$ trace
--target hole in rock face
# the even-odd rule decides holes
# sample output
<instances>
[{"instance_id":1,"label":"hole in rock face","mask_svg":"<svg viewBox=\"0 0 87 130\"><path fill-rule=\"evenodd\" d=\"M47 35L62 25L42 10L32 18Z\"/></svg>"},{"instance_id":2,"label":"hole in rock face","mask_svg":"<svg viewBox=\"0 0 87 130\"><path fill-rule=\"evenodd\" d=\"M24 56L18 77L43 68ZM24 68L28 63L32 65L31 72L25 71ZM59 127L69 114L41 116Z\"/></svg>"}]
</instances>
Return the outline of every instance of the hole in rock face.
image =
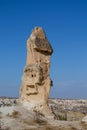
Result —
<instances>
[{"instance_id":1,"label":"hole in rock face","mask_svg":"<svg viewBox=\"0 0 87 130\"><path fill-rule=\"evenodd\" d=\"M33 75L32 73L31 77L35 76Z\"/></svg>"},{"instance_id":2,"label":"hole in rock face","mask_svg":"<svg viewBox=\"0 0 87 130\"><path fill-rule=\"evenodd\" d=\"M35 75L37 74L32 74L31 76L32 78L37 76Z\"/></svg>"},{"instance_id":3,"label":"hole in rock face","mask_svg":"<svg viewBox=\"0 0 87 130\"><path fill-rule=\"evenodd\" d=\"M27 85L27 88L34 88L34 85Z\"/></svg>"}]
</instances>

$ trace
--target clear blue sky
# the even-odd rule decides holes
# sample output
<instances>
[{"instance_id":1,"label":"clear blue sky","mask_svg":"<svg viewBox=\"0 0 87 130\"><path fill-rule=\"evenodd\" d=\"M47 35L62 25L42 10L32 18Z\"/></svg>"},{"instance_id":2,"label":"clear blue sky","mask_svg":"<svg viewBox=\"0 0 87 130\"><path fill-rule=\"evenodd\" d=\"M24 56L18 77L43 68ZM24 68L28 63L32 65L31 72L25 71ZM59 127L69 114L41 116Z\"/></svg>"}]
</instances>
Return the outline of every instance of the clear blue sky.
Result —
<instances>
[{"instance_id":1,"label":"clear blue sky","mask_svg":"<svg viewBox=\"0 0 87 130\"><path fill-rule=\"evenodd\" d=\"M0 96L15 96L15 97L19 95L19 90L21 83L21 79L26 61L26 42L32 30L35 26L39 26L43 27L52 46L54 50L54 52L51 59L51 78L54 82L54 86L52 87L50 96L52 97L61 98L87 98L87 1L85 0L0 0Z\"/></svg>"}]
</instances>

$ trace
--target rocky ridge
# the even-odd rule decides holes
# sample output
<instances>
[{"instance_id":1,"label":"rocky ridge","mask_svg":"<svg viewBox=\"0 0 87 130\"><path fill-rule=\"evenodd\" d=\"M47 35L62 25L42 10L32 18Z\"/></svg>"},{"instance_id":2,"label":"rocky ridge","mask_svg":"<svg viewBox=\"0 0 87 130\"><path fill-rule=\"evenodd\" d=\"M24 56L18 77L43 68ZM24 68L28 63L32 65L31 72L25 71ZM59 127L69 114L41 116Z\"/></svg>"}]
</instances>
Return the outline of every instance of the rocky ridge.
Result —
<instances>
[{"instance_id":1,"label":"rocky ridge","mask_svg":"<svg viewBox=\"0 0 87 130\"><path fill-rule=\"evenodd\" d=\"M64 111L62 110L71 111L73 110L74 111L78 111L76 110L83 112L83 113L87 113L87 100L85 99L51 99L51 98L47 101L49 101L49 106L50 108L55 110L59 110ZM19 100L18 98L6 97L0 97L0 107L11 106L16 106L14 105L18 104Z\"/></svg>"}]
</instances>

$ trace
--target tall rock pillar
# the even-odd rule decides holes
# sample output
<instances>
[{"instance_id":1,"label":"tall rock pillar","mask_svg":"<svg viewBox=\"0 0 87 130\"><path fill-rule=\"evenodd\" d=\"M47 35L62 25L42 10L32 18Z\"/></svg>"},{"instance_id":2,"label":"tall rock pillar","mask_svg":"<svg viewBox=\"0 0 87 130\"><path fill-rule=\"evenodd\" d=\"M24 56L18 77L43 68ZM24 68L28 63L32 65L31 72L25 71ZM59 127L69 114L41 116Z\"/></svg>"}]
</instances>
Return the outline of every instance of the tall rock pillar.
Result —
<instances>
[{"instance_id":1,"label":"tall rock pillar","mask_svg":"<svg viewBox=\"0 0 87 130\"><path fill-rule=\"evenodd\" d=\"M22 79L22 83L20 93L20 99L21 103L29 109L36 110L40 111L44 113L50 112L50 110L48 106L48 99L50 91L50 89L52 82L50 78L49 70L50 68L50 58L53 51L53 50L45 34L45 33L42 28L38 27L35 27L30 36L30 37L27 41L27 57L26 64L23 75Z\"/></svg>"}]
</instances>

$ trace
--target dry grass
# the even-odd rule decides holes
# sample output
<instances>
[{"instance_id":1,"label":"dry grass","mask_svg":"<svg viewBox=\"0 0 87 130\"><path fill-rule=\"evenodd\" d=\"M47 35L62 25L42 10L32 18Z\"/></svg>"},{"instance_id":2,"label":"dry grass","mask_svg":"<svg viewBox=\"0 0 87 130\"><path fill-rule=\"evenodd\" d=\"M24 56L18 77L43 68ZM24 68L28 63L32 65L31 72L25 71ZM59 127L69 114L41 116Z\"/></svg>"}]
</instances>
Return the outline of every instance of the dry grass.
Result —
<instances>
[{"instance_id":1,"label":"dry grass","mask_svg":"<svg viewBox=\"0 0 87 130\"><path fill-rule=\"evenodd\" d=\"M56 120L63 120L67 121L67 113L66 112L62 112L54 113L53 111L54 117Z\"/></svg>"},{"instance_id":2,"label":"dry grass","mask_svg":"<svg viewBox=\"0 0 87 130\"><path fill-rule=\"evenodd\" d=\"M35 117L34 118L35 122L39 125L46 125L47 123L46 118L45 120L45 115L40 112L36 111L34 111L35 113Z\"/></svg>"},{"instance_id":3,"label":"dry grass","mask_svg":"<svg viewBox=\"0 0 87 130\"><path fill-rule=\"evenodd\" d=\"M8 127L4 128L6 129L0 128L0 130L12 130Z\"/></svg>"},{"instance_id":4,"label":"dry grass","mask_svg":"<svg viewBox=\"0 0 87 130\"><path fill-rule=\"evenodd\" d=\"M71 126L70 130L79 130L75 127Z\"/></svg>"},{"instance_id":5,"label":"dry grass","mask_svg":"<svg viewBox=\"0 0 87 130\"><path fill-rule=\"evenodd\" d=\"M44 128L39 129L39 130L79 130L78 129L72 126L70 128L64 128L65 127L59 126L59 127L57 127L55 126L54 128L53 126L45 126ZM37 130L38 130L38 129Z\"/></svg>"},{"instance_id":6,"label":"dry grass","mask_svg":"<svg viewBox=\"0 0 87 130\"><path fill-rule=\"evenodd\" d=\"M39 128L39 130L64 130L62 129L57 127L47 126L49 125L42 127ZM38 129L37 128L37 130L38 130Z\"/></svg>"},{"instance_id":7,"label":"dry grass","mask_svg":"<svg viewBox=\"0 0 87 130\"><path fill-rule=\"evenodd\" d=\"M29 125L29 124L32 125L36 125L36 124L35 120L31 118L32 119L27 118L23 120L23 123Z\"/></svg>"},{"instance_id":8,"label":"dry grass","mask_svg":"<svg viewBox=\"0 0 87 130\"><path fill-rule=\"evenodd\" d=\"M31 128L33 129L28 128L25 128L21 130L38 130L35 128Z\"/></svg>"},{"instance_id":9,"label":"dry grass","mask_svg":"<svg viewBox=\"0 0 87 130\"><path fill-rule=\"evenodd\" d=\"M85 122L81 122L81 125L84 130L87 130L87 124Z\"/></svg>"},{"instance_id":10,"label":"dry grass","mask_svg":"<svg viewBox=\"0 0 87 130\"><path fill-rule=\"evenodd\" d=\"M80 112L76 112L70 111L71 112L67 112L67 120L70 121L81 121L84 116L84 114Z\"/></svg>"},{"instance_id":11,"label":"dry grass","mask_svg":"<svg viewBox=\"0 0 87 130\"><path fill-rule=\"evenodd\" d=\"M17 118L21 115L20 112L16 111L11 112L13 113L8 113L7 115L8 117Z\"/></svg>"},{"instance_id":12,"label":"dry grass","mask_svg":"<svg viewBox=\"0 0 87 130\"><path fill-rule=\"evenodd\" d=\"M2 112L0 112L0 120L2 117Z\"/></svg>"}]
</instances>

